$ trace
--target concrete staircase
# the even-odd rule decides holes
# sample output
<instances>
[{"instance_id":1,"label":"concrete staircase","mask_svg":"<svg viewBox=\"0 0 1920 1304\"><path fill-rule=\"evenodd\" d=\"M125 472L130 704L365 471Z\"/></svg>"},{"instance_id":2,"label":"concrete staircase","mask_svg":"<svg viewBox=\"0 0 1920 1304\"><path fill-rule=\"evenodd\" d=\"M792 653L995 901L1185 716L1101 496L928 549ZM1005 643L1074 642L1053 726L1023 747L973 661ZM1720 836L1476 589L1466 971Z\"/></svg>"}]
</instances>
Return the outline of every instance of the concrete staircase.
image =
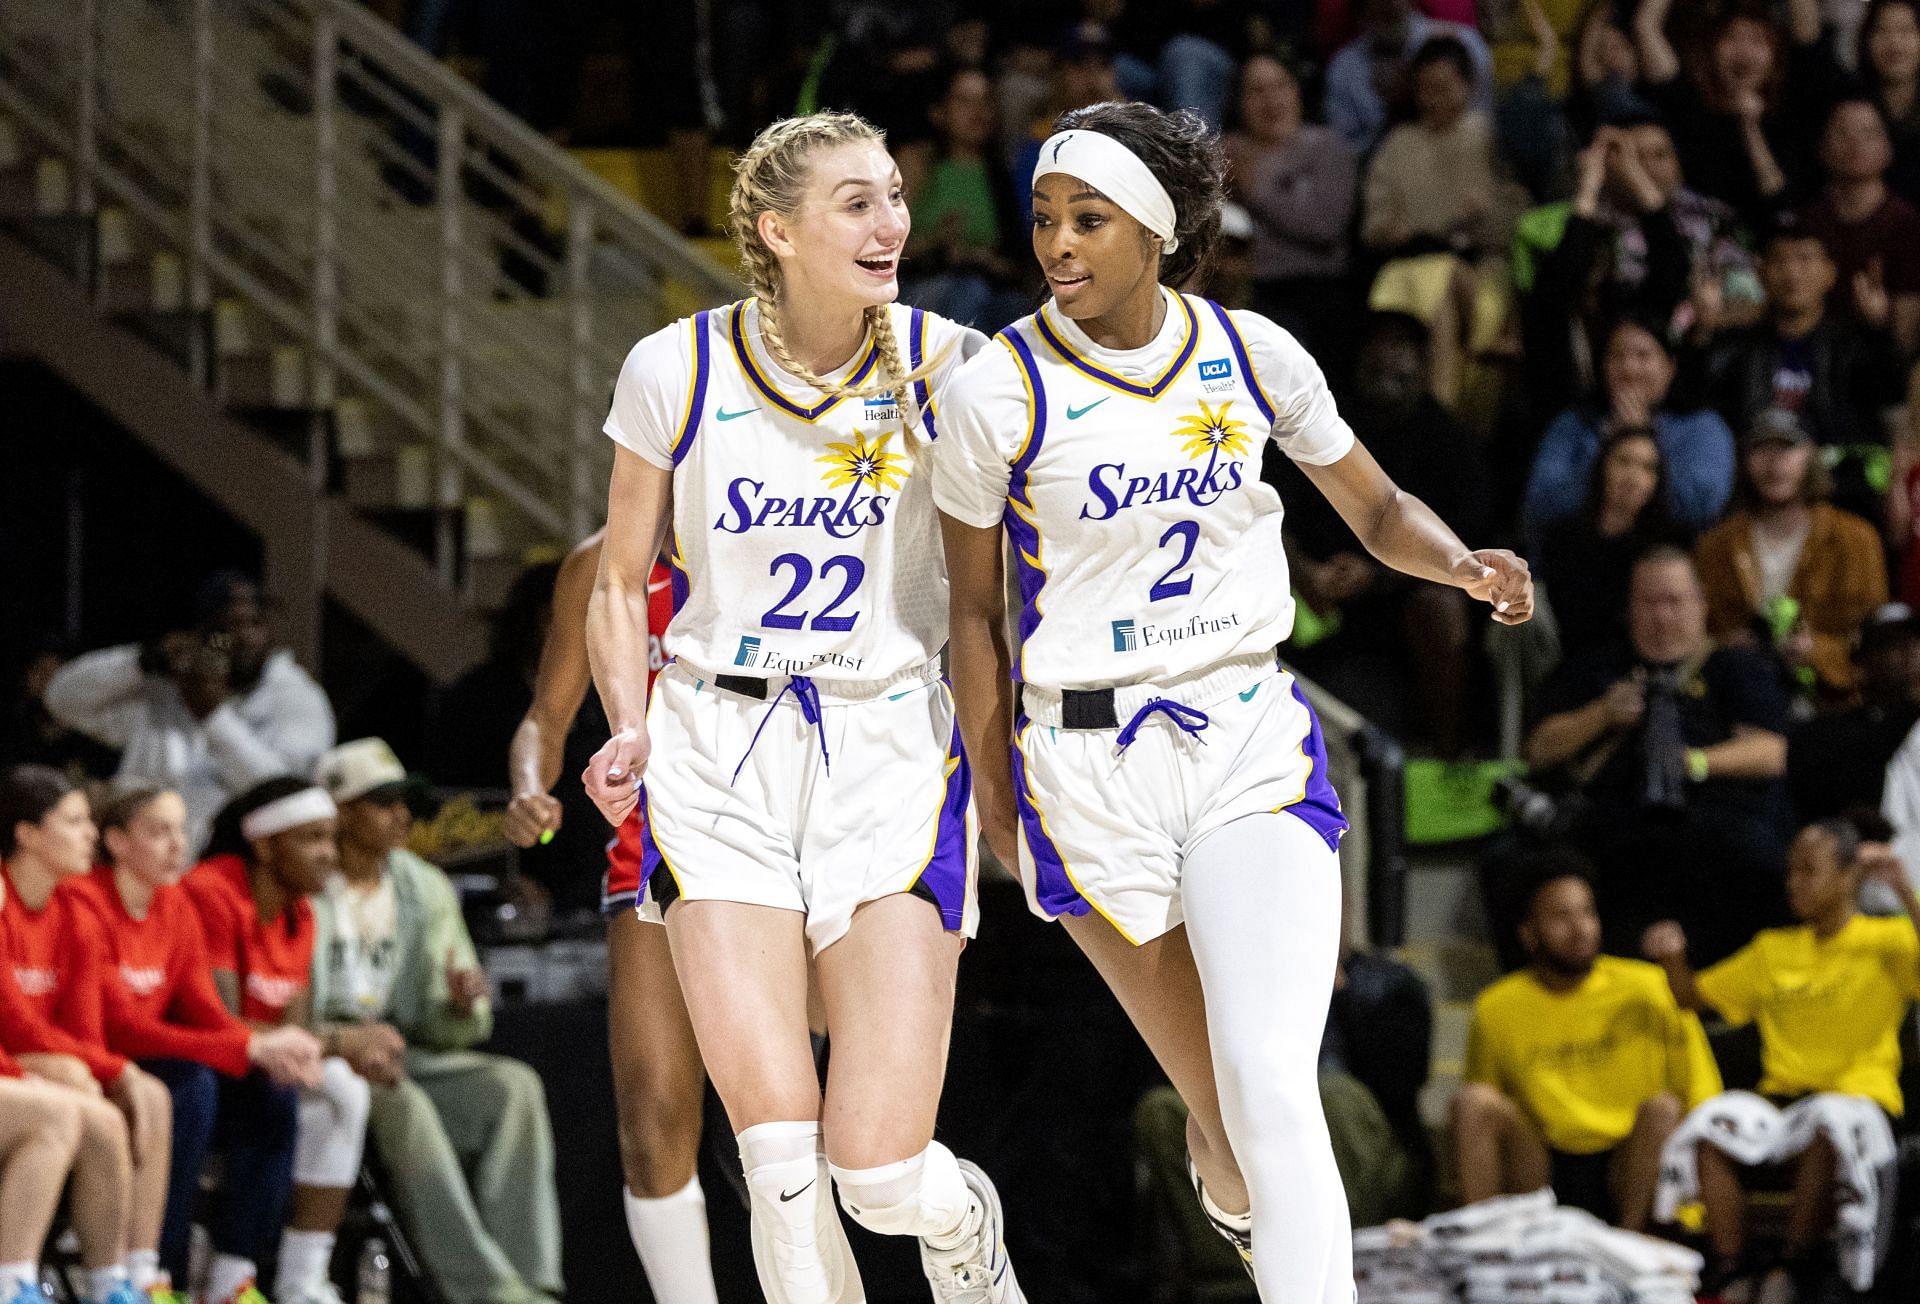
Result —
<instances>
[{"instance_id":1,"label":"concrete staircase","mask_svg":"<svg viewBox=\"0 0 1920 1304\"><path fill-rule=\"evenodd\" d=\"M437 679L456 672L465 655L440 655L399 634L429 612L453 648L477 649L476 617L493 607L530 553L568 543L600 522L612 449L597 427L630 343L676 316L732 295L728 273L348 0L7 0L0 8L0 239L8 240L6 296L70 297L112 332L93 341L111 354L137 339L203 407L237 455L195 462L191 475L218 500L247 506L247 485L230 483L256 450L279 456L306 490L305 521L351 520L403 544L429 582L355 594L347 605ZM310 541L308 612L289 611L296 650L317 652L318 596L347 586L365 530L350 529ZM113 369L85 367L93 400L128 415L132 432L184 466L175 442L144 427L137 403L112 401ZM62 313L9 313L8 347L46 355L63 352L45 333ZM245 510L240 517L269 538L269 559L299 545ZM24 253L61 282L40 285Z\"/></svg>"}]
</instances>

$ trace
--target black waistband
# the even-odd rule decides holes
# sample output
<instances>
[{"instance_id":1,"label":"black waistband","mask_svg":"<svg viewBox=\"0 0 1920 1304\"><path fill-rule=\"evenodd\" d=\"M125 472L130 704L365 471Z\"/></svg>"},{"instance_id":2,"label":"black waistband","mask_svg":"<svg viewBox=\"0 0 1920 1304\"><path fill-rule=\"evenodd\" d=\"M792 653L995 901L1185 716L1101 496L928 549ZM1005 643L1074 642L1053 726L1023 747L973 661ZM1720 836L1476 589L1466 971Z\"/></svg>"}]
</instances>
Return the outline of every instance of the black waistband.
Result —
<instances>
[{"instance_id":1,"label":"black waistband","mask_svg":"<svg viewBox=\"0 0 1920 1304\"><path fill-rule=\"evenodd\" d=\"M1115 690L1108 688L1093 690L1066 689L1061 692L1062 726L1069 729L1113 729L1119 727L1115 703Z\"/></svg>"},{"instance_id":2,"label":"black waistband","mask_svg":"<svg viewBox=\"0 0 1920 1304\"><path fill-rule=\"evenodd\" d=\"M1062 727L1070 729L1114 729L1120 727L1115 704L1115 690L1111 688L1089 690L1061 689ZM1279 665L1279 649L1275 648L1275 664Z\"/></svg>"},{"instance_id":3,"label":"black waistband","mask_svg":"<svg viewBox=\"0 0 1920 1304\"><path fill-rule=\"evenodd\" d=\"M768 680L761 678L721 674L714 677L713 682L718 687L740 695L764 701L768 695Z\"/></svg>"}]
</instances>

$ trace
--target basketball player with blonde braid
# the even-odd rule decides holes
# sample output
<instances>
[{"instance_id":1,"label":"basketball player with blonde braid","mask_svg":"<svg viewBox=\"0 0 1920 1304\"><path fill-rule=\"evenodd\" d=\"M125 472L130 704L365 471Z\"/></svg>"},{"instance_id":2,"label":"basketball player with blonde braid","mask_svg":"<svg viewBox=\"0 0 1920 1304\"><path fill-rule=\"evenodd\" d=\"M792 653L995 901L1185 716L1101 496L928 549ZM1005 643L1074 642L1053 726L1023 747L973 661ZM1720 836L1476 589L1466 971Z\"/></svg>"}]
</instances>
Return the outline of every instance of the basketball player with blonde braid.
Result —
<instances>
[{"instance_id":1,"label":"basketball player with blonde braid","mask_svg":"<svg viewBox=\"0 0 1920 1304\"><path fill-rule=\"evenodd\" d=\"M914 1236L936 1301L1011 1304L1023 1299L1003 1247L1001 1206L990 1180L932 1138L948 1045L958 955L977 918L971 781L938 658L946 639L947 582L922 444L937 440L940 386L984 341L965 327L893 303L909 220L898 172L879 132L852 115L822 113L772 124L737 162L731 217L753 298L673 325L638 343L622 371L605 431L617 442L606 537L588 621L588 653L613 734L584 774L590 796L616 827L640 808L644 912L661 911L701 1056L736 1131L749 1192L756 1269L771 1304L837 1304L865 1299L831 1189L854 1219L876 1233ZM648 570L665 542L675 605L650 703L646 695ZM807 1007L810 957L835 1048L824 1100L811 1053Z\"/></svg>"}]
</instances>

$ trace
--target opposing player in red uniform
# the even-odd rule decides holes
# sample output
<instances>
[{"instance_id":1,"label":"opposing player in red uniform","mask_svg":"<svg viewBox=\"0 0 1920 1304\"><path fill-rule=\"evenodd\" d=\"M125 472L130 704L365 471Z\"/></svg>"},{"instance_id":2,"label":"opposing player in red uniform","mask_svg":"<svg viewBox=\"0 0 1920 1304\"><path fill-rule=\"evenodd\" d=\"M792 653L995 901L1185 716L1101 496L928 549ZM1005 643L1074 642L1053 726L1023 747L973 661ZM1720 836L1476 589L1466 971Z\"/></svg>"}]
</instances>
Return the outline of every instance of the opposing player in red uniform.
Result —
<instances>
[{"instance_id":1,"label":"opposing player in red uniform","mask_svg":"<svg viewBox=\"0 0 1920 1304\"><path fill-rule=\"evenodd\" d=\"M176 1281L186 1282L191 1223L206 1155L216 1143L224 1158L222 1189L206 1223L214 1254L257 1261L278 1229L291 1179L298 1088L319 1085L321 1050L318 1039L297 1025L259 1031L228 1010L216 988L195 907L179 881L186 870L186 805L179 793L161 787L120 791L104 808L99 819L108 861L68 887L92 919L101 950L107 1044L165 1082L173 1101L173 1161L160 1242L161 1267Z\"/></svg>"},{"instance_id":2,"label":"opposing player in red uniform","mask_svg":"<svg viewBox=\"0 0 1920 1304\"><path fill-rule=\"evenodd\" d=\"M0 854L5 856L5 903L0 905L0 951L22 1003L22 1028L8 1048L25 1056L28 1071L84 1092L81 1106L86 1149L114 1158L86 1166L84 1184L118 1185L124 1193L117 1227L106 1215L108 1195L89 1195L88 1206L102 1215L96 1225L83 1229L83 1254L89 1273L88 1296L91 1303L132 1301L135 1291L168 1289L159 1279L157 1250L170 1166L171 1103L164 1085L106 1047L99 939L67 883L89 871L98 838L87 797L55 769L23 764L0 776ZM125 1177L109 1179L106 1169L118 1169ZM92 1095L95 1082L109 1104Z\"/></svg>"},{"instance_id":3,"label":"opposing player in red uniform","mask_svg":"<svg viewBox=\"0 0 1920 1304\"><path fill-rule=\"evenodd\" d=\"M288 1026L311 1027L310 967L316 927L307 897L319 891L337 865L334 804L324 791L294 777L266 780L235 799L216 816L205 859L181 881L198 914L215 986L227 1008L260 1032ZM368 1081L396 1081L405 1044L390 1026L371 1024L319 1030L324 1054L318 1088L299 1091L290 1206L280 1246L274 1296L277 1304L340 1304L327 1275L336 1230L359 1169L370 1102ZM215 1255L204 1297L211 1304L261 1304L252 1283L257 1266L238 1254ZM284 1126L284 1115L274 1115L272 1126Z\"/></svg>"},{"instance_id":4,"label":"opposing player in red uniform","mask_svg":"<svg viewBox=\"0 0 1920 1304\"><path fill-rule=\"evenodd\" d=\"M716 1300L709 1255L705 1198L696 1173L705 1075L659 916L638 896L641 871L640 820L637 812L621 825L608 849L601 908L607 916L610 972L609 1035L625 1186L623 1194L629 1233L655 1296L681 1304L712 1304ZM507 813L506 835L519 846L528 847L560 826L562 804L550 794L562 768L564 743L591 682L584 634L588 603L599 566L604 530L578 544L559 568L532 704L515 734L508 759L513 797ZM661 667L659 636L672 616L670 571L656 562L648 585L649 675Z\"/></svg>"}]
</instances>

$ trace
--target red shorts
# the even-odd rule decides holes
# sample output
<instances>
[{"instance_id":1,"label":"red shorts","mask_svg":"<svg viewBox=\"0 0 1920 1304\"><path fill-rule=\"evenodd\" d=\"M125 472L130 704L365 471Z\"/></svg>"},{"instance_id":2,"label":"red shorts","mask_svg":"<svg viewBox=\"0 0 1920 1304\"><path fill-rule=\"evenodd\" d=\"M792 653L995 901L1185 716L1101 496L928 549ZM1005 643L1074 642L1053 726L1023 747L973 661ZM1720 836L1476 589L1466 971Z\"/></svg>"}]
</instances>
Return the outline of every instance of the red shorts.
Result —
<instances>
[{"instance_id":1,"label":"red shorts","mask_svg":"<svg viewBox=\"0 0 1920 1304\"><path fill-rule=\"evenodd\" d=\"M642 877L642 820L637 807L619 827L607 848L607 865L603 878L601 908L603 915L636 908Z\"/></svg>"}]
</instances>

